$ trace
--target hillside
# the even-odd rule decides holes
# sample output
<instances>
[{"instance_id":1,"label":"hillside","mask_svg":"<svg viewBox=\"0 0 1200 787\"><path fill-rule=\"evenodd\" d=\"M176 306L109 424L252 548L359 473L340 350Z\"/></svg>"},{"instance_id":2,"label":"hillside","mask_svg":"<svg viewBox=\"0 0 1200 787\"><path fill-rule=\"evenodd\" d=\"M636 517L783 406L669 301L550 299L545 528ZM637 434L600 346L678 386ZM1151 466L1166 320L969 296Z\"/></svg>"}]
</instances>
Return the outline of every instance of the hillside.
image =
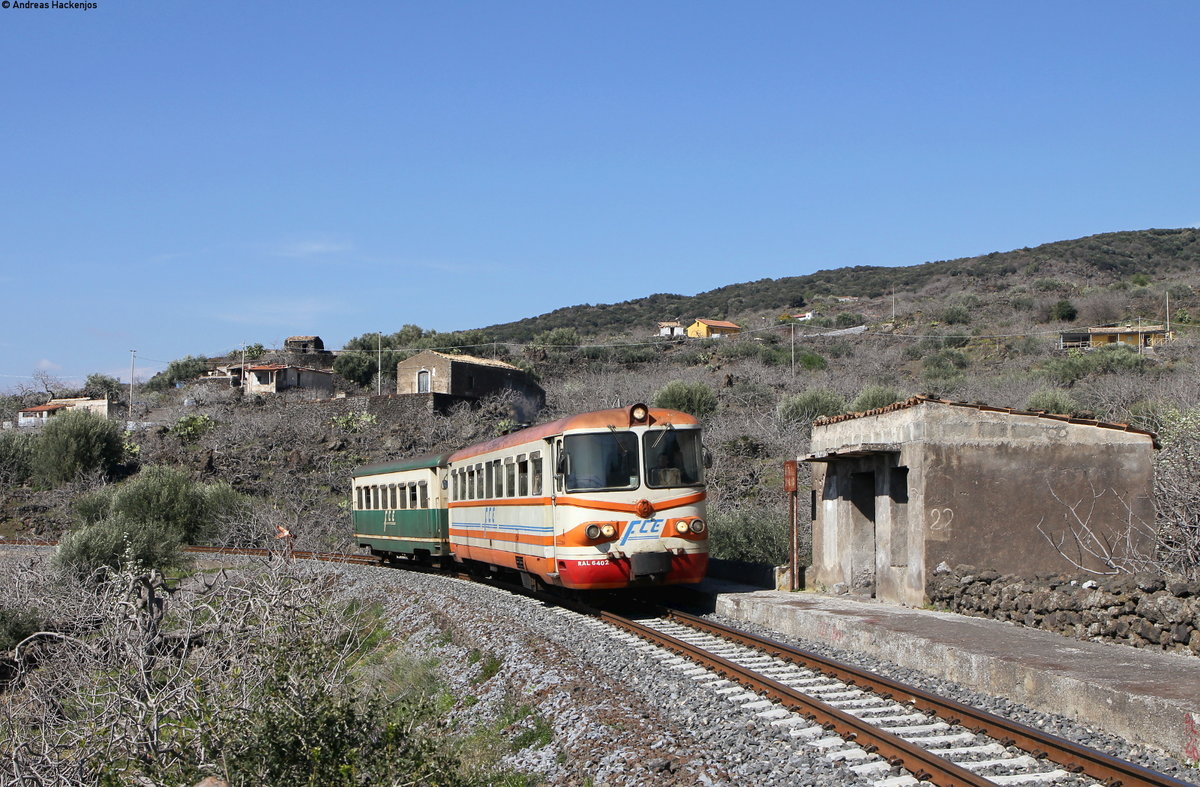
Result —
<instances>
[{"instance_id":1,"label":"hillside","mask_svg":"<svg viewBox=\"0 0 1200 787\"><path fill-rule=\"evenodd\" d=\"M933 290L948 298L960 293L1011 290L1051 278L1061 283L1065 292L1107 286L1141 274L1154 280L1175 279L1200 270L1200 229L1184 228L1108 233L982 256L899 267L854 266L800 276L733 284L692 296L660 293L620 303L564 307L538 316L483 328L482 333L497 341L528 342L541 332L566 327L575 328L583 338L652 330L655 321L682 318L739 319L794 310L823 296L848 295L868 299L889 297L894 287L898 297L911 298Z\"/></svg>"}]
</instances>

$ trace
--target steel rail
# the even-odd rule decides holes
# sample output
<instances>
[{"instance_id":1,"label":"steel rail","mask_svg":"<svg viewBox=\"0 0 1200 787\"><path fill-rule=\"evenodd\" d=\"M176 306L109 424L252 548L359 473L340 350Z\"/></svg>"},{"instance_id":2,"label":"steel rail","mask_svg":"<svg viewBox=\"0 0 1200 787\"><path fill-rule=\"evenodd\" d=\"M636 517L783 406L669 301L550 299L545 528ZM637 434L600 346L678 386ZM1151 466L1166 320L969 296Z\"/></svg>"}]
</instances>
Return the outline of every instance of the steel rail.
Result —
<instances>
[{"instance_id":1,"label":"steel rail","mask_svg":"<svg viewBox=\"0 0 1200 787\"><path fill-rule=\"evenodd\" d=\"M870 752L880 754L890 765L902 767L918 779L944 787L984 787L995 784L985 777L974 773L892 734L871 726L855 717L781 683L684 641L610 612L601 612L600 619L689 658L711 669L718 674L771 697Z\"/></svg>"},{"instance_id":2,"label":"steel rail","mask_svg":"<svg viewBox=\"0 0 1200 787\"><path fill-rule=\"evenodd\" d=\"M991 737L1006 745L1013 745L1039 758L1044 757L1075 773L1081 773L1104 782L1110 787L1195 787L1188 783L984 711L921 690L768 638L761 637L686 613L671 610L669 617L682 624L761 651L769 655L795 663L899 702L905 702L954 724Z\"/></svg>"}]
</instances>

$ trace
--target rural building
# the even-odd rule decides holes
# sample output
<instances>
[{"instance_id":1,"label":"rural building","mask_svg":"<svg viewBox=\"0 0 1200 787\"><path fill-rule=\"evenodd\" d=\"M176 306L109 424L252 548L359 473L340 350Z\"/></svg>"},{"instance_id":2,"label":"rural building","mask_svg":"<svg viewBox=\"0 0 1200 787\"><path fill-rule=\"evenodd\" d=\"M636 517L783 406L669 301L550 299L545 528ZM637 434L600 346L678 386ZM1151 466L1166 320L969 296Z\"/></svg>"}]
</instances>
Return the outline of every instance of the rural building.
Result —
<instances>
[{"instance_id":1,"label":"rural building","mask_svg":"<svg viewBox=\"0 0 1200 787\"><path fill-rule=\"evenodd\" d=\"M44 424L51 418L70 409L86 410L104 418L108 417L109 403L107 399L92 399L84 397L80 398L53 399L48 403L23 409L18 412L17 425L21 427L40 426Z\"/></svg>"},{"instance_id":2,"label":"rural building","mask_svg":"<svg viewBox=\"0 0 1200 787\"><path fill-rule=\"evenodd\" d=\"M545 404L544 390L524 371L515 366L501 361L465 355L454 355L431 351L423 351L397 364L397 394L429 396L434 410L444 411L457 402L463 401L475 403L485 397L509 391L515 392L524 403L517 416L520 421L530 421Z\"/></svg>"},{"instance_id":3,"label":"rural building","mask_svg":"<svg viewBox=\"0 0 1200 787\"><path fill-rule=\"evenodd\" d=\"M303 354L317 354L325 352L323 341L319 336L293 336L287 338L284 343L284 351L289 352Z\"/></svg>"},{"instance_id":4,"label":"rural building","mask_svg":"<svg viewBox=\"0 0 1200 787\"><path fill-rule=\"evenodd\" d=\"M742 332L741 327L731 322L714 320L699 319L687 328L687 336L694 338L720 338Z\"/></svg>"},{"instance_id":5,"label":"rural building","mask_svg":"<svg viewBox=\"0 0 1200 787\"><path fill-rule=\"evenodd\" d=\"M670 337L685 336L685 330L680 322L674 321L657 322L658 330L657 335Z\"/></svg>"},{"instance_id":6,"label":"rural building","mask_svg":"<svg viewBox=\"0 0 1200 787\"><path fill-rule=\"evenodd\" d=\"M917 397L884 408L818 420L813 423L811 453L801 458L812 466L812 579L817 586L914 606L926 603L926 584L939 564L973 566L1018 575L1075 571L1072 560L1093 569L1105 569L1101 561L1080 546L1072 534L1094 537L1090 547L1105 543L1138 548L1145 540L1135 533L1128 542L1129 523L1154 523L1152 454L1157 445L1153 434L1121 424Z\"/></svg>"},{"instance_id":7,"label":"rural building","mask_svg":"<svg viewBox=\"0 0 1200 787\"><path fill-rule=\"evenodd\" d=\"M238 385L243 383L243 393L248 394L280 393L288 390L297 389L312 391L317 396L326 397L332 395L334 387L332 373L328 371L282 364L247 364L245 368L244 381L241 366L231 368L231 384Z\"/></svg>"},{"instance_id":8,"label":"rural building","mask_svg":"<svg viewBox=\"0 0 1200 787\"><path fill-rule=\"evenodd\" d=\"M1060 349L1081 348L1085 349L1120 343L1140 348L1148 348L1160 345L1171 339L1173 334L1161 325L1131 326L1109 325L1089 328L1084 331L1065 331L1060 334Z\"/></svg>"}]
</instances>

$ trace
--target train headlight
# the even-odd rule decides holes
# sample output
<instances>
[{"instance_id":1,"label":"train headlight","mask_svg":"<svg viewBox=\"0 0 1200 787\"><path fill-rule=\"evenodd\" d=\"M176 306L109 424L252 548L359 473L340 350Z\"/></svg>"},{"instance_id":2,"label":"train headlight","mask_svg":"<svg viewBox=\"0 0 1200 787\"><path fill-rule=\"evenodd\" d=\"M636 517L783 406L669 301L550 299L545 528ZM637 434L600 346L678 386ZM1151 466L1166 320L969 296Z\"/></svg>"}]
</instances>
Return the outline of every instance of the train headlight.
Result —
<instances>
[{"instance_id":1,"label":"train headlight","mask_svg":"<svg viewBox=\"0 0 1200 787\"><path fill-rule=\"evenodd\" d=\"M701 519L693 519L691 522L689 527L692 533L699 535L705 532L706 528L706 523Z\"/></svg>"},{"instance_id":2,"label":"train headlight","mask_svg":"<svg viewBox=\"0 0 1200 787\"><path fill-rule=\"evenodd\" d=\"M585 530L585 534L588 539L593 540L599 539L603 530L599 525L593 524L587 526Z\"/></svg>"},{"instance_id":3,"label":"train headlight","mask_svg":"<svg viewBox=\"0 0 1200 787\"><path fill-rule=\"evenodd\" d=\"M685 520L680 520L675 523L675 529L679 534L683 535L688 533L689 529L689 523Z\"/></svg>"},{"instance_id":4,"label":"train headlight","mask_svg":"<svg viewBox=\"0 0 1200 787\"><path fill-rule=\"evenodd\" d=\"M647 419L648 415L648 408L643 404L636 404L630 408L630 415L631 423L636 424L644 423Z\"/></svg>"},{"instance_id":5,"label":"train headlight","mask_svg":"<svg viewBox=\"0 0 1200 787\"><path fill-rule=\"evenodd\" d=\"M600 533L606 538L613 538L616 534L616 527L612 524L605 524L600 527Z\"/></svg>"}]
</instances>

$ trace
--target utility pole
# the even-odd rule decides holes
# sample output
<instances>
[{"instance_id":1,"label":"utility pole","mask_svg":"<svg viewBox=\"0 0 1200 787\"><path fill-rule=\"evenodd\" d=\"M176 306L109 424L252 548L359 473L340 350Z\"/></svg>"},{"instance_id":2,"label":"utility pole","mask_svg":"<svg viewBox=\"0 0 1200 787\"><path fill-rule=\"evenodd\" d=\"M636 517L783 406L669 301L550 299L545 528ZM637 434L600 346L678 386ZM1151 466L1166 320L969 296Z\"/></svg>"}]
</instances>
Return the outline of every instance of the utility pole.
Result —
<instances>
[{"instance_id":1,"label":"utility pole","mask_svg":"<svg viewBox=\"0 0 1200 787\"><path fill-rule=\"evenodd\" d=\"M246 344L243 340L241 354L241 366L239 378L240 387L243 392L245 391L246 371Z\"/></svg>"},{"instance_id":2,"label":"utility pole","mask_svg":"<svg viewBox=\"0 0 1200 787\"><path fill-rule=\"evenodd\" d=\"M382 350L381 348L382 336L381 332L377 332L377 395L381 395L382 377Z\"/></svg>"},{"instance_id":3,"label":"utility pole","mask_svg":"<svg viewBox=\"0 0 1200 787\"><path fill-rule=\"evenodd\" d=\"M894 325L896 318L896 308L895 289L895 285L893 285L892 290L892 322Z\"/></svg>"},{"instance_id":4,"label":"utility pole","mask_svg":"<svg viewBox=\"0 0 1200 787\"><path fill-rule=\"evenodd\" d=\"M134 381L136 354L137 349L131 349L131 362L130 387L128 409L128 419L132 424L133 412L134 390Z\"/></svg>"},{"instance_id":5,"label":"utility pole","mask_svg":"<svg viewBox=\"0 0 1200 787\"><path fill-rule=\"evenodd\" d=\"M794 379L795 373L795 323L794 321L790 323L791 333L791 375Z\"/></svg>"}]
</instances>

